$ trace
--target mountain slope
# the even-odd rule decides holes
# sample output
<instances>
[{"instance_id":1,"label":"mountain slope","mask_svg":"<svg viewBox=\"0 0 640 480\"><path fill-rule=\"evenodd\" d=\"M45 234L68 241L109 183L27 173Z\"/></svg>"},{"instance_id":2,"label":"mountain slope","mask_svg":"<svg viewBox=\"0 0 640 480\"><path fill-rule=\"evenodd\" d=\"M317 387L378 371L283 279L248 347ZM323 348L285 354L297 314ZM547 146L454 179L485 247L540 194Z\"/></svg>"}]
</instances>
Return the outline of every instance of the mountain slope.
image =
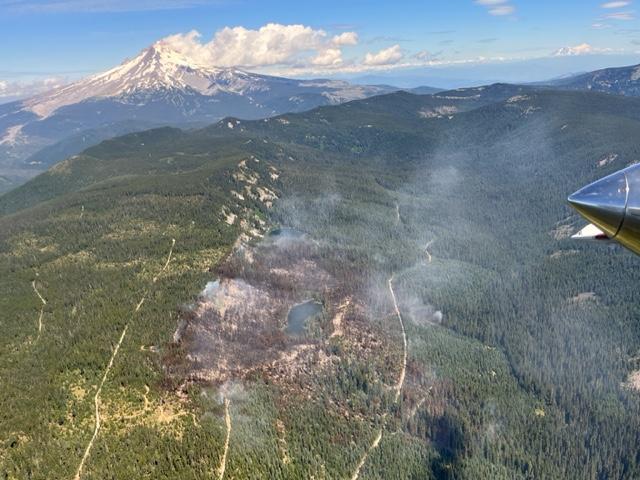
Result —
<instances>
[{"instance_id":1,"label":"mountain slope","mask_svg":"<svg viewBox=\"0 0 640 480\"><path fill-rule=\"evenodd\" d=\"M33 470L32 478L72 478L94 431L96 389L126 327L124 340L100 396L102 425L84 470L86 478L123 477L132 472L154 478L200 478L223 470L235 478L422 478L570 479L637 478L640 474L636 445L640 432L640 395L628 378L640 368L638 259L620 249L576 243L567 237L584 223L565 205L566 193L639 159L640 100L586 92L541 91L533 88L498 85L425 97L402 92L255 122L229 118L195 132L164 128L107 140L0 198L1 308L5 333L0 344L1 412L0 472L10 477ZM303 334L291 335L290 309L311 300L322 310L303 322ZM33 284L48 302L43 308ZM44 330L37 334L41 308Z\"/></svg>"},{"instance_id":2,"label":"mountain slope","mask_svg":"<svg viewBox=\"0 0 640 480\"><path fill-rule=\"evenodd\" d=\"M609 68L552 81L545 84L555 88L574 90L584 90L628 96L640 96L640 65L615 68Z\"/></svg>"},{"instance_id":3,"label":"mountain slope","mask_svg":"<svg viewBox=\"0 0 640 480\"><path fill-rule=\"evenodd\" d=\"M150 124L163 125L181 125L210 123L226 116L254 119L291 111L301 111L321 105L334 104L396 90L386 86L356 86L343 81L321 80L294 80L250 73L232 68L213 68L197 64L163 44L158 42L116 68L50 92L41 94L29 99L0 106L0 175L5 170L31 168L34 173L63 158L50 151L35 161L27 159L43 148L62 141L65 146L57 146L52 150L68 154L77 153L88 145L75 139L81 136L104 139L106 134L83 135L87 130L132 131L146 129Z\"/></svg>"},{"instance_id":4,"label":"mountain slope","mask_svg":"<svg viewBox=\"0 0 640 480\"><path fill-rule=\"evenodd\" d=\"M220 117L223 109L218 107L218 113L210 106L211 112L194 110L190 105L180 101L180 95L198 95L206 97L218 97L223 102L231 97L242 97L255 111L254 117L274 113L273 106L285 99L293 104L303 103L303 99L290 98L297 95L316 94L323 96L329 101L337 103L387 91L393 87L364 87L352 86L345 82L321 80L300 81L249 73L233 68L213 68L198 64L159 41L143 51L136 57L113 69L57 90L34 97L23 102L24 109L34 113L44 120L60 108L94 99L110 98L126 105L142 105L161 100L174 106L177 114L187 117L201 118Z\"/></svg>"}]
</instances>

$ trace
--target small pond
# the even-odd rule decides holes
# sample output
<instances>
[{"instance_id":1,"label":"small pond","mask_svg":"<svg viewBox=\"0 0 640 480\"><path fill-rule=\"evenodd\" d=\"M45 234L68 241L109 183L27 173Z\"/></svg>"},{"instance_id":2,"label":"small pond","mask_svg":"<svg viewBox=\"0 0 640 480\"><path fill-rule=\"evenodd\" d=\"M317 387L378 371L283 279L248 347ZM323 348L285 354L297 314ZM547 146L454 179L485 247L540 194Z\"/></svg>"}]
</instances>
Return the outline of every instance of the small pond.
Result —
<instances>
[{"instance_id":1,"label":"small pond","mask_svg":"<svg viewBox=\"0 0 640 480\"><path fill-rule=\"evenodd\" d=\"M323 306L321 303L311 300L294 306L290 310L287 317L287 326L286 331L288 335L300 336L304 335L307 321L319 315L323 310Z\"/></svg>"}]
</instances>

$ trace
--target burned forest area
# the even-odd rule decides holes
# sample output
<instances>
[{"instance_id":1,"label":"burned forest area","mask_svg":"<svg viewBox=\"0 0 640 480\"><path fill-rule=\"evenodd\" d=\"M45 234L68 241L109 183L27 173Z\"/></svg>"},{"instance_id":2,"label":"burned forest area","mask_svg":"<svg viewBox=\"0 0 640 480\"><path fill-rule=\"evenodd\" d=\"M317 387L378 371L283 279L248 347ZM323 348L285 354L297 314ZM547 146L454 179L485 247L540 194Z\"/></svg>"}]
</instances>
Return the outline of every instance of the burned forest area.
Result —
<instances>
[{"instance_id":1,"label":"burned forest area","mask_svg":"<svg viewBox=\"0 0 640 480\"><path fill-rule=\"evenodd\" d=\"M637 258L614 247L578 244L569 237L584 225L565 203L567 193L640 158L640 149L629 140L640 128L638 100L586 92L564 92L501 84L428 96L402 92L256 121L229 118L199 130L163 128L118 137L86 150L0 197L0 306L5 334L0 340L0 478L156 479L423 479L638 478L640 336Z\"/></svg>"}]
</instances>

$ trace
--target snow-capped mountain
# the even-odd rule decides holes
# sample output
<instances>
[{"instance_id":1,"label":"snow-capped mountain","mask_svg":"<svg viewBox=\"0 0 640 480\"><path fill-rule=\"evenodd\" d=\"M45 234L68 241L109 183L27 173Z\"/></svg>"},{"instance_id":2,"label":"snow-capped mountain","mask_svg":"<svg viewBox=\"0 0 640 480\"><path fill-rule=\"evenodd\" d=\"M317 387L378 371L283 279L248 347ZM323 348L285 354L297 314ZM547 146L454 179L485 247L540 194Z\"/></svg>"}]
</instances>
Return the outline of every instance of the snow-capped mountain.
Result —
<instances>
[{"instance_id":1,"label":"snow-capped mountain","mask_svg":"<svg viewBox=\"0 0 640 480\"><path fill-rule=\"evenodd\" d=\"M586 90L628 96L640 96L640 65L634 65L625 67L609 68L555 80L545 83L555 88L578 90Z\"/></svg>"},{"instance_id":2,"label":"snow-capped mountain","mask_svg":"<svg viewBox=\"0 0 640 480\"><path fill-rule=\"evenodd\" d=\"M43 118L50 115L61 107L78 103L93 98L114 98L126 104L141 94L153 94L163 91L175 91L213 95L221 91L243 94L251 88L252 84L250 76L239 71L209 68L195 64L184 56L160 44L155 44L133 58L110 70L54 91L39 95L24 102L26 108Z\"/></svg>"},{"instance_id":3,"label":"snow-capped mountain","mask_svg":"<svg viewBox=\"0 0 640 480\"><path fill-rule=\"evenodd\" d=\"M213 96L221 94L227 94L247 96L267 92L271 89L269 83L277 81L289 84L289 80L252 74L233 68L213 68L198 64L176 51L159 42L144 50L139 55L108 71L51 92L39 95L24 102L26 108L44 119L62 107L97 98L112 98L124 104L138 105L142 99L152 100L159 94L171 98L177 93L193 95Z\"/></svg>"},{"instance_id":4,"label":"snow-capped mountain","mask_svg":"<svg viewBox=\"0 0 640 480\"><path fill-rule=\"evenodd\" d=\"M64 155L73 154L112 135L162 125L184 126L211 123L227 116L249 119L262 118L286 112L300 111L323 105L334 104L389 92L397 89L384 86L361 86L342 81L326 80L297 80L251 73L234 68L218 68L202 65L172 49L162 42L157 42L135 57L110 70L55 90L21 101L0 105L0 174L9 169L31 168L38 172ZM50 148L60 142L64 143L64 148ZM39 150L49 147L39 155Z\"/></svg>"}]
</instances>

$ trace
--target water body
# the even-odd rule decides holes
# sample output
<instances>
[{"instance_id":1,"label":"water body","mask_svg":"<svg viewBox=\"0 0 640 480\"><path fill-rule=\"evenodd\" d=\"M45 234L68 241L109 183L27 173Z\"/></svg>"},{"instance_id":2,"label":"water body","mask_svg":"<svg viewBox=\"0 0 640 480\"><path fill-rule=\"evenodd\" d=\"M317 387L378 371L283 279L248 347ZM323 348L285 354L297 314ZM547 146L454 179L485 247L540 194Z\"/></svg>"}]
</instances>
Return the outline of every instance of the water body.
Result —
<instances>
[{"instance_id":1,"label":"water body","mask_svg":"<svg viewBox=\"0 0 640 480\"><path fill-rule=\"evenodd\" d=\"M300 336L304 335L307 322L318 315L323 312L323 306L321 303L311 300L294 306L290 310L287 317L287 326L286 331L288 335Z\"/></svg>"}]
</instances>

